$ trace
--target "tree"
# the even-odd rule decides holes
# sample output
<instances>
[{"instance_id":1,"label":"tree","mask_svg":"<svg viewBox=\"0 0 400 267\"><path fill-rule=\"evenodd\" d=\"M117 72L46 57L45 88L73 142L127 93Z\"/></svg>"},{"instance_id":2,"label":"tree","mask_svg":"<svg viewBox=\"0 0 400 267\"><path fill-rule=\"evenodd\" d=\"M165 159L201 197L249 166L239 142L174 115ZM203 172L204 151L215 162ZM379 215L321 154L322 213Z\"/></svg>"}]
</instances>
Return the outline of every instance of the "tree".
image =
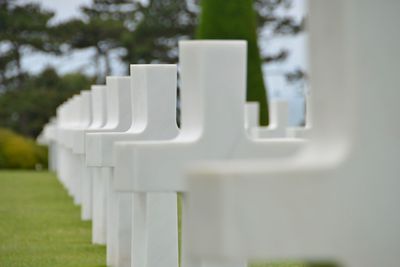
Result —
<instances>
[{"instance_id":1,"label":"tree","mask_svg":"<svg viewBox=\"0 0 400 267\"><path fill-rule=\"evenodd\" d=\"M200 18L200 23L197 32L198 39L242 39L247 40L248 47L247 54L247 101L255 101L259 102L260 110L260 125L268 125L268 114L267 99L261 66L261 59L257 41L256 26L256 18L253 9L252 0L221 1L209 0L202 0L201 4L202 10Z\"/></svg>"},{"instance_id":2,"label":"tree","mask_svg":"<svg viewBox=\"0 0 400 267\"><path fill-rule=\"evenodd\" d=\"M88 89L94 81L90 78L78 73L67 74L60 77L53 68L46 68L42 73L35 77L28 76L21 85L21 90L8 90L0 95L0 127L5 127L13 130L26 136L35 137L39 134L44 124L49 121L50 117L54 116L57 106L73 95L84 89Z\"/></svg>"},{"instance_id":3,"label":"tree","mask_svg":"<svg viewBox=\"0 0 400 267\"><path fill-rule=\"evenodd\" d=\"M256 11L258 28L258 35L264 37L268 43L268 41L276 37L289 36L293 36L304 32L305 26L305 17L295 19L293 16L278 11L290 9L293 2L292 0L254 0L254 10ZM305 71L299 68L284 74L284 75L288 83L300 85L303 91L307 78ZM275 53L261 52L262 61L266 64L285 61L291 53L286 49L282 49ZM306 92L302 92L303 95Z\"/></svg>"},{"instance_id":4,"label":"tree","mask_svg":"<svg viewBox=\"0 0 400 267\"><path fill-rule=\"evenodd\" d=\"M198 15L193 11L189 9L185 0L167 0L161 1L155 0L151 0L145 5L139 5L137 11L140 16L132 16L133 22L129 24L134 25L123 37L122 42L126 50L126 55L121 59L128 64L133 63L149 63L153 62L168 63L176 63L178 59L178 52L177 48L179 39L188 39L193 37Z\"/></svg>"},{"instance_id":5,"label":"tree","mask_svg":"<svg viewBox=\"0 0 400 267\"><path fill-rule=\"evenodd\" d=\"M5 50L0 57L0 81L3 85L10 80L17 79L18 85L25 76L21 62L24 52L30 50L50 52L58 52L58 44L51 40L51 35L49 31L49 22L55 13L42 9L39 4L30 3L21 5L17 4L15 0L0 0L0 46Z\"/></svg>"},{"instance_id":6,"label":"tree","mask_svg":"<svg viewBox=\"0 0 400 267\"><path fill-rule=\"evenodd\" d=\"M96 68L97 82L104 82L106 76L112 74L111 60L110 57L112 51L121 47L120 41L123 33L127 31L125 24L126 18L133 15L136 5L138 5L129 0L94 0L90 6L82 6L81 10L84 16L83 19L75 19L61 24L57 26L59 34L59 38L65 43L69 45L71 49L94 48L95 52L94 59L94 64ZM101 64L102 60L104 63L104 71L102 71Z\"/></svg>"},{"instance_id":7,"label":"tree","mask_svg":"<svg viewBox=\"0 0 400 267\"><path fill-rule=\"evenodd\" d=\"M10 78L9 78L11 70L15 68L15 60L16 56L14 51L12 49L0 54L0 91L6 90L6 85L10 83Z\"/></svg>"},{"instance_id":8,"label":"tree","mask_svg":"<svg viewBox=\"0 0 400 267\"><path fill-rule=\"evenodd\" d=\"M304 31L305 24L304 17L297 22L292 16L284 14L282 15L278 14L278 11L290 8L292 4L292 0L254 0L253 6L256 13L257 29L259 37L263 32L268 40L277 36L282 36L295 35L300 33ZM264 63L269 63L277 61L284 61L288 57L289 53L288 49L284 49L274 54L266 54L262 55L262 59Z\"/></svg>"}]
</instances>

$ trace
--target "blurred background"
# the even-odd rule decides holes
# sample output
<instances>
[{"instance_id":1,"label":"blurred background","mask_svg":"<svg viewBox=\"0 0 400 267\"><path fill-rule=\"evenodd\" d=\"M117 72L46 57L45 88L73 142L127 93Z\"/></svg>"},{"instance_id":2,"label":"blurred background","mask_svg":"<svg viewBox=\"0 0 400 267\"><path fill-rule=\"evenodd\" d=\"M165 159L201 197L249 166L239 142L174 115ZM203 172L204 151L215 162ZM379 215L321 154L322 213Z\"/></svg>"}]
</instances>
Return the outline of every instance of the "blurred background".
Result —
<instances>
[{"instance_id":1,"label":"blurred background","mask_svg":"<svg viewBox=\"0 0 400 267\"><path fill-rule=\"evenodd\" d=\"M73 95L95 83L104 83L106 75L128 75L129 64L140 63L178 63L178 41L186 39L245 39L249 41L248 100L261 102L261 124L268 124L266 99L288 99L291 125L304 125L305 99L308 93L307 82L307 58L306 49L307 35L305 30L306 0L237 0L233 1L211 0L49 0L0 0L0 168L41 168L47 166L46 149L37 145L34 140L51 117L55 115L56 107Z\"/></svg>"}]
</instances>

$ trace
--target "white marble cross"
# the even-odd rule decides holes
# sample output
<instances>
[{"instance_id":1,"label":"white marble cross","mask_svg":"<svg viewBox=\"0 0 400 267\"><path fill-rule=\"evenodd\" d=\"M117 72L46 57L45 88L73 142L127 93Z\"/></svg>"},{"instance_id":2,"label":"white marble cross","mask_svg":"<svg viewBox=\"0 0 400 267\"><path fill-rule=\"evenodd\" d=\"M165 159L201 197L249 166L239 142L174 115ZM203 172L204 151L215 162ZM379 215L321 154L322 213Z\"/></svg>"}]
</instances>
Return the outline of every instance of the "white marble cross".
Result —
<instances>
[{"instance_id":1,"label":"white marble cross","mask_svg":"<svg viewBox=\"0 0 400 267\"><path fill-rule=\"evenodd\" d=\"M95 144L92 143L92 136L98 134L103 134L113 132L122 132L127 130L132 123L131 94L131 90L130 77L107 77L107 93L106 91L107 110L108 114L106 123L99 131L87 133L85 141L85 160L88 167L95 169L100 169L101 175L100 179L103 186L98 190L105 195L95 194L99 197L95 201L105 201L105 206L98 206L101 211L102 221L105 221L107 250L108 253L110 246L110 234L108 230L108 222L107 215L109 207L109 203L108 194L111 175L110 171L102 166L91 164L91 161L86 161L86 159L97 158L101 152L97 143ZM108 261L106 265L110 265Z\"/></svg>"},{"instance_id":2,"label":"white marble cross","mask_svg":"<svg viewBox=\"0 0 400 267\"><path fill-rule=\"evenodd\" d=\"M312 108L313 126L309 142L296 156L278 160L254 160L201 164L193 167L189 181L188 198L189 220L187 236L192 256L207 259L216 257L231 260L236 258L321 260L332 261L344 267L372 267L379 266L394 267L400 264L400 231L400 163L400 126L399 113L400 86L398 81L400 36L396 25L400 25L400 1L379 2L372 0L314 1L310 2L310 19L311 83L313 90Z\"/></svg>"},{"instance_id":3,"label":"white marble cross","mask_svg":"<svg viewBox=\"0 0 400 267\"><path fill-rule=\"evenodd\" d=\"M58 170L60 179L70 195L74 198L74 202L78 205L79 201L77 197L76 187L75 189L74 185L74 178L76 174L76 160L72 154L72 141L71 130L79 125L78 113L82 105L82 97L79 95L75 95L63 104L58 110L59 115L60 119L57 126L57 141L60 147L59 152L59 156L61 164L59 165L60 169Z\"/></svg>"},{"instance_id":4,"label":"white marble cross","mask_svg":"<svg viewBox=\"0 0 400 267\"><path fill-rule=\"evenodd\" d=\"M90 105L88 105L90 115L91 119L89 124L79 130L75 131L74 136L74 153L78 155L79 159L80 169L80 182L82 198L81 215L82 220L91 220L93 215L93 199L92 201L93 194L93 190L92 188L93 184L92 180L95 173L91 170L86 167L84 160L84 153L85 133L89 131L94 131L100 128L104 125L105 121L105 100L104 96L105 92L105 89L103 85L92 85L90 92L90 100L89 98Z\"/></svg>"},{"instance_id":5,"label":"white marble cross","mask_svg":"<svg viewBox=\"0 0 400 267\"><path fill-rule=\"evenodd\" d=\"M104 124L105 118L104 91L104 87L101 85L92 85L90 91L88 91L89 95L89 103L86 107L90 115L90 122L80 129L77 129L74 133L74 146L73 150L75 154L77 154L79 158L80 176L80 182L82 199L81 212L81 220L92 220L92 178L93 174L92 171L87 168L84 163L83 154L84 150L83 149L84 144L85 132L95 130L101 128Z\"/></svg>"},{"instance_id":6,"label":"white marble cross","mask_svg":"<svg viewBox=\"0 0 400 267\"><path fill-rule=\"evenodd\" d=\"M105 107L103 115L104 124L100 127L96 129L89 129L84 132L82 147L83 154L87 154L86 145L86 140L91 133L104 132L123 131L129 128L131 123L129 105L125 105L127 100L129 104L130 92L130 81L129 77L106 77L106 86L102 89L103 103ZM109 177L109 173L107 169L93 167L92 169L92 202L93 220L92 235L94 243L106 244L107 236L106 220L107 204L106 196ZM85 161L85 155L83 155L82 160Z\"/></svg>"},{"instance_id":7,"label":"white marble cross","mask_svg":"<svg viewBox=\"0 0 400 267\"><path fill-rule=\"evenodd\" d=\"M171 141L135 142L116 143L115 157L115 187L121 191L150 192L174 192L185 191L184 169L186 164L195 160L208 159L220 159L273 156L282 157L295 153L303 143L301 140L278 140L270 141L266 140L254 141L247 136L244 124L244 117L246 73L246 41L184 41L180 43L181 97L181 130L179 135Z\"/></svg>"},{"instance_id":8,"label":"white marble cross","mask_svg":"<svg viewBox=\"0 0 400 267\"><path fill-rule=\"evenodd\" d=\"M303 142L299 140L250 140L246 134L244 124L245 89L246 69L246 43L242 41L181 41L180 46L181 91L181 131L177 138L167 141L116 144L116 189L123 191L149 192L154 191L185 191L185 184L183 172L185 164L194 160L257 157L268 155L279 157L290 155L299 149Z\"/></svg>"},{"instance_id":9,"label":"white marble cross","mask_svg":"<svg viewBox=\"0 0 400 267\"><path fill-rule=\"evenodd\" d=\"M68 123L68 121L66 115L66 109L67 111L69 104L70 106L71 98L66 101L61 105L57 108L57 119L58 117L56 128L56 138L57 146L59 147L58 151L57 156L61 162L63 162L63 164L58 165L57 168L57 175L61 183L66 187L66 183L64 175L65 169L66 171L66 165L69 163L64 160L64 162L63 160L65 156L65 141L63 138L63 129Z\"/></svg>"},{"instance_id":10,"label":"white marble cross","mask_svg":"<svg viewBox=\"0 0 400 267\"><path fill-rule=\"evenodd\" d=\"M176 193L155 193L148 196L140 194L133 195L129 193L116 192L110 183L108 188L107 233L108 237L107 244L107 263L112 266L131 266L131 260L133 266L142 266L146 262L150 263L154 259L162 259L166 266L170 266L167 262L178 264L177 221L177 200ZM100 166L109 169L111 183L113 176L113 144L118 141L167 140L176 137L178 133L176 121L176 100L177 72L176 65L163 65L131 65L131 81L133 101L132 106L133 111L131 128L126 131L89 134L87 138L87 151L86 158L89 166ZM140 202L144 198L148 198L150 202L148 210L133 209L134 202ZM152 229L160 228L161 232L157 232L157 236L149 236L146 225L146 219L154 221L151 225ZM135 230L132 234L132 214L134 219ZM151 218L151 214L155 214L155 218ZM165 240L173 242L165 243ZM133 235L133 239L129 238Z\"/></svg>"},{"instance_id":11,"label":"white marble cross","mask_svg":"<svg viewBox=\"0 0 400 267\"><path fill-rule=\"evenodd\" d=\"M259 126L250 128L250 135L256 138L283 138L287 137L287 131L289 124L288 102L284 100L271 100L269 103L269 125L261 127Z\"/></svg>"},{"instance_id":12,"label":"white marble cross","mask_svg":"<svg viewBox=\"0 0 400 267\"><path fill-rule=\"evenodd\" d=\"M76 149L80 145L79 141L82 141L76 138L77 134L84 131L91 123L91 93L88 91L82 91L79 96L80 100L79 104L75 107L73 111L75 124L73 127L68 128L68 136L70 152L70 156L74 163L73 169L73 173L69 179L71 179L74 196L78 205L82 205L82 210L86 210L86 202L82 193L82 181L85 179L84 174L84 167L81 154L76 153L80 151Z\"/></svg>"},{"instance_id":13,"label":"white marble cross","mask_svg":"<svg viewBox=\"0 0 400 267\"><path fill-rule=\"evenodd\" d=\"M67 123L66 121L65 110L68 105L70 101L70 100L71 99L67 100L58 107L56 111L57 120L56 127L56 141L58 149L57 150L57 157L60 163L57 167L56 173L59 180L63 185L65 188L65 184L63 171L67 162L63 161L64 153L64 148L62 136L63 126Z\"/></svg>"},{"instance_id":14,"label":"white marble cross","mask_svg":"<svg viewBox=\"0 0 400 267\"><path fill-rule=\"evenodd\" d=\"M252 136L252 129L258 127L259 127L259 103L257 102L247 102L245 105L245 111L244 109L245 115L245 128L250 136L251 138Z\"/></svg>"},{"instance_id":15,"label":"white marble cross","mask_svg":"<svg viewBox=\"0 0 400 267\"><path fill-rule=\"evenodd\" d=\"M56 172L57 168L58 161L57 156L57 151L58 147L56 139L56 135L57 119L56 117L51 118L51 119L49 127L48 127L46 135L49 137L50 144L49 151L49 169L54 172Z\"/></svg>"},{"instance_id":16,"label":"white marble cross","mask_svg":"<svg viewBox=\"0 0 400 267\"><path fill-rule=\"evenodd\" d=\"M37 138L37 142L40 144L48 146L48 169L51 171L56 171L57 169L56 164L57 166L57 131L57 119L56 117L52 117L48 123L44 126L42 131L40 134Z\"/></svg>"}]
</instances>

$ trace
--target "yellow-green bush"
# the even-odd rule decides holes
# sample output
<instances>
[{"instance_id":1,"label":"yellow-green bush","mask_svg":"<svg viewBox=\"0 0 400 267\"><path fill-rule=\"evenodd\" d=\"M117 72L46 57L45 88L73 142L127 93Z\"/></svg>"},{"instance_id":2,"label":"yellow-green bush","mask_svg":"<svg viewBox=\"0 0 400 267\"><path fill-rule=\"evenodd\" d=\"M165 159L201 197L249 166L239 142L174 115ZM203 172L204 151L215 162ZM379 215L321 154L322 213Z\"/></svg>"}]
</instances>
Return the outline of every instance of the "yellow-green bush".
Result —
<instances>
[{"instance_id":1,"label":"yellow-green bush","mask_svg":"<svg viewBox=\"0 0 400 267\"><path fill-rule=\"evenodd\" d=\"M32 140L24 137L13 132L9 130L0 128L0 169L26 169L43 168L47 166L47 149L44 147L37 144Z\"/></svg>"}]
</instances>

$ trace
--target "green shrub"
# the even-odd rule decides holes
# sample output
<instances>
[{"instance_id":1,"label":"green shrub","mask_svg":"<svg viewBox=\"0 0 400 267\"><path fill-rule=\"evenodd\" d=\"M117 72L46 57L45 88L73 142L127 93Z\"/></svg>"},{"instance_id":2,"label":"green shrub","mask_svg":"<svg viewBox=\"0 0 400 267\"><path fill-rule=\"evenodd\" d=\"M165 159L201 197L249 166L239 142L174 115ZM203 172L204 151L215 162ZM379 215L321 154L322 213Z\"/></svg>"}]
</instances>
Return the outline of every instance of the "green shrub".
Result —
<instances>
[{"instance_id":1,"label":"green shrub","mask_svg":"<svg viewBox=\"0 0 400 267\"><path fill-rule=\"evenodd\" d=\"M46 148L35 143L32 139L26 138L11 131L6 129L0 128L0 169L28 169L43 168L47 166L47 150Z\"/></svg>"}]
</instances>

